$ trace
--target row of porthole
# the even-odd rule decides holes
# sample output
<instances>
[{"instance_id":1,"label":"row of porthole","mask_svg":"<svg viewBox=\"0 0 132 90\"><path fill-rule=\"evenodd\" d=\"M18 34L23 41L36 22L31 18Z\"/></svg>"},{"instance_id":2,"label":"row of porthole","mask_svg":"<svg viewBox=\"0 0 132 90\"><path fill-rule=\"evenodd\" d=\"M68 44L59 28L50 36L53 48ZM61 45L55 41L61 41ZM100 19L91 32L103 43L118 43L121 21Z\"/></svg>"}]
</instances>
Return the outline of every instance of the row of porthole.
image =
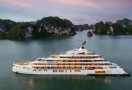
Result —
<instances>
[{"instance_id":1,"label":"row of porthole","mask_svg":"<svg viewBox=\"0 0 132 90\"><path fill-rule=\"evenodd\" d=\"M87 59L96 58L101 58L101 56L94 56L92 57L59 57L62 58L66 58L79 59L86 59L89 58Z\"/></svg>"},{"instance_id":2,"label":"row of porthole","mask_svg":"<svg viewBox=\"0 0 132 90\"><path fill-rule=\"evenodd\" d=\"M99 64L89 63L91 64L87 63L67 63L69 64L65 63L62 63L58 64L46 64L49 65L112 65L110 64L104 64L106 63Z\"/></svg>"},{"instance_id":3,"label":"row of porthole","mask_svg":"<svg viewBox=\"0 0 132 90\"><path fill-rule=\"evenodd\" d=\"M53 72L67 72L67 70L53 70ZM81 70L74 70L74 72L81 72ZM72 72L72 70L69 71Z\"/></svg>"},{"instance_id":4,"label":"row of porthole","mask_svg":"<svg viewBox=\"0 0 132 90\"><path fill-rule=\"evenodd\" d=\"M43 70L32 70L35 71L43 71ZM44 71L48 71L49 70L45 70Z\"/></svg>"},{"instance_id":5,"label":"row of porthole","mask_svg":"<svg viewBox=\"0 0 132 90\"><path fill-rule=\"evenodd\" d=\"M65 72L63 71L67 72L67 70L53 70L53 72Z\"/></svg>"}]
</instances>

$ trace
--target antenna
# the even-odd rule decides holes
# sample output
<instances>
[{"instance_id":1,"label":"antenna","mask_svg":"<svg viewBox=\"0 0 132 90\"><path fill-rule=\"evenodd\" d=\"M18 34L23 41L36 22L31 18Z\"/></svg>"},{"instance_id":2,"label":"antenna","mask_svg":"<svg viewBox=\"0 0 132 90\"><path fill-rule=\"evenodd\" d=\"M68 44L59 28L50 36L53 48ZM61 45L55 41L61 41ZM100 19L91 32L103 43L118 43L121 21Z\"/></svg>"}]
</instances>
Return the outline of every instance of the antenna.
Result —
<instances>
[{"instance_id":1,"label":"antenna","mask_svg":"<svg viewBox=\"0 0 132 90\"><path fill-rule=\"evenodd\" d=\"M83 46L87 43L86 42L85 40L82 46Z\"/></svg>"},{"instance_id":2,"label":"antenna","mask_svg":"<svg viewBox=\"0 0 132 90\"><path fill-rule=\"evenodd\" d=\"M84 44L85 46L86 42L85 40L82 45L81 44L80 49L84 49Z\"/></svg>"}]
</instances>

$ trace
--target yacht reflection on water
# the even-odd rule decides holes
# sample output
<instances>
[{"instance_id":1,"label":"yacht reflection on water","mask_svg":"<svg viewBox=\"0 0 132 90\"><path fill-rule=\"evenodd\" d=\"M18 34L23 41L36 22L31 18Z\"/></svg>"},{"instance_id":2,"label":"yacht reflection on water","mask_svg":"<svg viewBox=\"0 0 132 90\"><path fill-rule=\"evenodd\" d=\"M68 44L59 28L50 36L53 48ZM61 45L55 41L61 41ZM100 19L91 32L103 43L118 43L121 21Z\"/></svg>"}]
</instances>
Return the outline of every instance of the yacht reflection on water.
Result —
<instances>
[{"instance_id":1,"label":"yacht reflection on water","mask_svg":"<svg viewBox=\"0 0 132 90\"><path fill-rule=\"evenodd\" d=\"M108 79L104 79L104 83L109 84L112 82L111 79L107 78Z\"/></svg>"},{"instance_id":2,"label":"yacht reflection on water","mask_svg":"<svg viewBox=\"0 0 132 90\"><path fill-rule=\"evenodd\" d=\"M29 85L30 87L34 87L34 84L42 84L47 86L47 85L52 83L53 84L60 83L64 82L62 83L74 83L72 84L76 83L77 84L81 82L81 83L90 84L94 82L99 83L110 84L112 82L111 77L105 76L89 76L91 77L83 76L40 76L36 77L32 76L30 80L29 78Z\"/></svg>"},{"instance_id":3,"label":"yacht reflection on water","mask_svg":"<svg viewBox=\"0 0 132 90\"><path fill-rule=\"evenodd\" d=\"M34 82L32 78L31 80L30 78L29 83L30 88L33 88L34 86Z\"/></svg>"}]
</instances>

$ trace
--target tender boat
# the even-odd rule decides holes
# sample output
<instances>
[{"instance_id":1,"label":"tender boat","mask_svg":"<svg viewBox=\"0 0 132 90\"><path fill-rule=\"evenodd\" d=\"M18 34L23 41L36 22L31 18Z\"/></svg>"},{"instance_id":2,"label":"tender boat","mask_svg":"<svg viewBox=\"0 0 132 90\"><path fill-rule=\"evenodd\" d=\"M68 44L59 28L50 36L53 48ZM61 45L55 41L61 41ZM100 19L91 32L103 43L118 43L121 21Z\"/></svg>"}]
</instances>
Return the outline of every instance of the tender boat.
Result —
<instances>
[{"instance_id":1,"label":"tender boat","mask_svg":"<svg viewBox=\"0 0 132 90\"><path fill-rule=\"evenodd\" d=\"M130 76L130 73L129 73L123 68L114 63L112 63L105 59L101 56L97 54L94 52L90 52L85 49L84 46L86 44L86 40L78 49L71 50L57 55L51 55L50 57L46 58L39 58L35 60L31 61L24 61L20 62L20 61L14 63L13 66L12 71L16 73L29 74L49 75L102 75L108 75L125 76Z\"/></svg>"}]
</instances>

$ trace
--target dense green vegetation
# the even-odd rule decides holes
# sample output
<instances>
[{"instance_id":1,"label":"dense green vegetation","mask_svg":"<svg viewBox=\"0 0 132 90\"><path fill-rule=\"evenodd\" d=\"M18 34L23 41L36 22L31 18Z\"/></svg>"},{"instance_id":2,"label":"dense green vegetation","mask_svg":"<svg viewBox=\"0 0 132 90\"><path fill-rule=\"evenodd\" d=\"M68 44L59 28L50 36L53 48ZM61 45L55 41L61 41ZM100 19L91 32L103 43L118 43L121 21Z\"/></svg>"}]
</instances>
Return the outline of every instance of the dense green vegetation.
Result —
<instances>
[{"instance_id":1,"label":"dense green vegetation","mask_svg":"<svg viewBox=\"0 0 132 90\"><path fill-rule=\"evenodd\" d=\"M4 20L0 19L0 28L4 30L4 32L8 32L11 28L18 24L18 23L15 22L10 20Z\"/></svg>"},{"instance_id":2,"label":"dense green vegetation","mask_svg":"<svg viewBox=\"0 0 132 90\"><path fill-rule=\"evenodd\" d=\"M52 25L54 27L58 27L67 28L72 26L73 25L69 20L65 19L64 20L59 18L60 17L47 17L45 18L40 19L42 20L38 20L36 24L39 25L41 24L39 23L45 23L47 25Z\"/></svg>"},{"instance_id":3,"label":"dense green vegetation","mask_svg":"<svg viewBox=\"0 0 132 90\"><path fill-rule=\"evenodd\" d=\"M10 39L17 39L24 38L22 34L25 29L26 28L30 26L32 27L34 25L29 24L31 23L26 22L25 23L21 23L13 27L7 34L7 38Z\"/></svg>"},{"instance_id":4,"label":"dense green vegetation","mask_svg":"<svg viewBox=\"0 0 132 90\"><path fill-rule=\"evenodd\" d=\"M103 35L107 34L107 30L108 31L110 26L107 24L102 23L104 22L100 22L95 24L95 29L94 33Z\"/></svg>"},{"instance_id":5,"label":"dense green vegetation","mask_svg":"<svg viewBox=\"0 0 132 90\"><path fill-rule=\"evenodd\" d=\"M123 28L130 28L132 25L132 21L126 18L122 19L124 20L117 20L116 24L117 23L118 23L122 25L123 26L125 27Z\"/></svg>"},{"instance_id":6,"label":"dense green vegetation","mask_svg":"<svg viewBox=\"0 0 132 90\"><path fill-rule=\"evenodd\" d=\"M111 25L113 28L113 33L117 35L118 34L125 34L125 31L122 25L117 23L115 23Z\"/></svg>"},{"instance_id":7,"label":"dense green vegetation","mask_svg":"<svg viewBox=\"0 0 132 90\"><path fill-rule=\"evenodd\" d=\"M93 28L93 33L104 35L108 34L115 35L123 35L121 34L125 35L128 34L132 34L132 21L128 19L122 19L124 20L119 20L115 23L108 25L110 24L105 23L105 24L102 22L96 23L94 29Z\"/></svg>"},{"instance_id":8,"label":"dense green vegetation","mask_svg":"<svg viewBox=\"0 0 132 90\"><path fill-rule=\"evenodd\" d=\"M4 28L5 26L6 30L4 29L1 29L4 31L0 31L0 39L6 39L4 38L11 39L16 39L25 38L26 29L29 27L30 27L34 30L31 31L32 35L32 37L46 37L52 35L52 33L50 33L46 30L45 29L44 27L46 26L49 29L57 28L61 28L61 30L69 28L71 28L72 32L76 33L74 29L72 28L73 24L68 20L64 19L60 19L59 17L44 17L46 18L42 18L42 19L37 21L36 24L32 24L28 22L20 23L16 23L10 20L0 20L0 26L2 26L2 28L3 28L3 24L4 24Z\"/></svg>"},{"instance_id":9,"label":"dense green vegetation","mask_svg":"<svg viewBox=\"0 0 132 90\"><path fill-rule=\"evenodd\" d=\"M0 32L0 39L5 39L6 37L6 33L4 32Z\"/></svg>"},{"instance_id":10,"label":"dense green vegetation","mask_svg":"<svg viewBox=\"0 0 132 90\"><path fill-rule=\"evenodd\" d=\"M47 26L47 27L58 28L58 27L63 28L71 28L72 32L76 33L73 27L72 29L72 25L73 26L72 22L66 19L62 19L58 17L50 17L52 16L43 18L42 19L37 21L36 23L36 27L39 28L40 24L43 24ZM40 38L41 37L47 36L51 35L47 32L46 31L43 27L44 26L40 27L41 29L40 33L38 34Z\"/></svg>"},{"instance_id":11,"label":"dense green vegetation","mask_svg":"<svg viewBox=\"0 0 132 90\"><path fill-rule=\"evenodd\" d=\"M132 34L132 26L128 29L128 33Z\"/></svg>"}]
</instances>

